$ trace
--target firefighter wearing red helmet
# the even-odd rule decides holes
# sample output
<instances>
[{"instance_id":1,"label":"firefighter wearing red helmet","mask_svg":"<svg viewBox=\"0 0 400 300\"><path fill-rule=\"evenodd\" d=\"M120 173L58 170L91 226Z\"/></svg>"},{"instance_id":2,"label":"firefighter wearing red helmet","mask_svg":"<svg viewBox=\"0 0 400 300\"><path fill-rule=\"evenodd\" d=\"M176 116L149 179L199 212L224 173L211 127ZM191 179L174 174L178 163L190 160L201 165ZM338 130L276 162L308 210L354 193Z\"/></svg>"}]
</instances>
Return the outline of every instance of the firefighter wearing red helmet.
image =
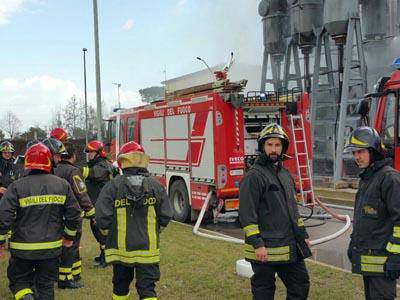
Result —
<instances>
[{"instance_id":1,"label":"firefighter wearing red helmet","mask_svg":"<svg viewBox=\"0 0 400 300\"><path fill-rule=\"evenodd\" d=\"M400 189L400 173L392 167L392 158L386 158L386 152L380 136L374 128L368 127L360 127L352 132L345 147L345 152L352 152L356 164L361 169L359 187L355 200L353 229L347 255L352 263L352 272L363 275L365 299L396 299L396 281L400 276L400 203L399 199Z\"/></svg>"},{"instance_id":2,"label":"firefighter wearing red helmet","mask_svg":"<svg viewBox=\"0 0 400 300\"><path fill-rule=\"evenodd\" d=\"M52 129L50 133L50 137L53 138L54 138L62 142L63 143L67 142L67 141L69 138L68 133L62 128L57 127L57 128Z\"/></svg>"},{"instance_id":3,"label":"firefighter wearing red helmet","mask_svg":"<svg viewBox=\"0 0 400 300\"><path fill-rule=\"evenodd\" d=\"M114 168L110 161L107 158L103 143L97 140L92 140L86 144L84 152L88 154L89 162L82 169L82 173L86 184L88 193L94 206L101 190L112 177ZM100 246L100 255L94 259L97 266L104 267L106 266L104 255L104 247L106 239L106 236L102 234L95 224L92 218L91 220L91 227L93 234Z\"/></svg>"},{"instance_id":4,"label":"firefighter wearing red helmet","mask_svg":"<svg viewBox=\"0 0 400 300\"><path fill-rule=\"evenodd\" d=\"M285 157L289 142L288 136L279 124L270 124L263 129L258 139L259 155L242 180L239 189L239 219L245 233L245 259L251 263L254 274L251 279L251 284L253 299L274 299L275 289L275 276L277 272L287 289L287 299L307 299L310 285L308 273L303 259L312 255L309 247L308 236L303 221L298 212L294 181L288 170L281 165Z\"/></svg>"},{"instance_id":5,"label":"firefighter wearing red helmet","mask_svg":"<svg viewBox=\"0 0 400 300\"><path fill-rule=\"evenodd\" d=\"M87 192L86 184L85 184L82 173L78 167L73 164L76 162L76 152L72 143L66 142L64 145L64 151L61 155L61 159L54 170L55 175L68 181L71 186L75 196L84 212L84 217L89 219L94 218L95 210ZM80 220L77 230L76 236L74 238L72 247L63 247L60 261L58 287L61 288L74 289L83 287L83 283L79 280L81 279L82 262L80 257L79 248L82 232L82 220Z\"/></svg>"},{"instance_id":6,"label":"firefighter wearing red helmet","mask_svg":"<svg viewBox=\"0 0 400 300\"><path fill-rule=\"evenodd\" d=\"M160 259L159 240L160 229L167 226L173 214L165 188L155 179L150 177L147 168L150 159L145 153L143 147L132 140L122 146L117 159L123 174L111 180L102 190L96 204L96 223L102 231L108 231L108 234L105 251L106 262L113 264L113 299L128 299L129 291L129 286L136 272L136 286L140 299L156 299L155 284L160 279L159 263Z\"/></svg>"},{"instance_id":7,"label":"firefighter wearing red helmet","mask_svg":"<svg viewBox=\"0 0 400 300\"><path fill-rule=\"evenodd\" d=\"M75 235L81 212L77 201L69 184L64 180L50 174L52 167L51 153L45 145L40 143L32 146L26 151L24 165L27 175L12 183L0 202L0 256L5 255L3 246L5 235L10 228L13 232L10 244L10 250L11 254L7 274L10 283L9 286L16 299L54 299L54 284L57 280L58 270L58 263L62 245L67 246L72 245L72 240ZM33 295L35 290L38 295Z\"/></svg>"}]
</instances>

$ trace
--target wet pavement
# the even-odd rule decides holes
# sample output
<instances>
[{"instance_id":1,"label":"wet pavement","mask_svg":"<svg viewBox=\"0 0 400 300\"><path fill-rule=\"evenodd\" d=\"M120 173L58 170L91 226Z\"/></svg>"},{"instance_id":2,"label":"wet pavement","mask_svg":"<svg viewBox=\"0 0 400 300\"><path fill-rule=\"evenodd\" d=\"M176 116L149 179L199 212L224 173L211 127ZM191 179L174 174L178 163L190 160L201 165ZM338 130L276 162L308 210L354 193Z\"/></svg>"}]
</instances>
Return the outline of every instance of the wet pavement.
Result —
<instances>
[{"instance_id":1,"label":"wet pavement","mask_svg":"<svg viewBox=\"0 0 400 300\"><path fill-rule=\"evenodd\" d=\"M328 242L318 245L312 247L313 255L312 259L322 263L328 264L342 269L351 270L351 265L347 257L347 248L349 243L352 226L349 230L337 238ZM318 219L310 219L305 221L305 224L311 240L318 239L334 233L341 229L346 223L333 219L328 219L324 220ZM222 220L216 224L206 224L201 226L201 228L219 232L234 237L243 239L244 235L238 223L232 218ZM332 210L339 214L348 214L352 219L352 211L336 209ZM320 208L314 209L314 215L323 212ZM305 214L309 214L309 211L303 209Z\"/></svg>"}]
</instances>

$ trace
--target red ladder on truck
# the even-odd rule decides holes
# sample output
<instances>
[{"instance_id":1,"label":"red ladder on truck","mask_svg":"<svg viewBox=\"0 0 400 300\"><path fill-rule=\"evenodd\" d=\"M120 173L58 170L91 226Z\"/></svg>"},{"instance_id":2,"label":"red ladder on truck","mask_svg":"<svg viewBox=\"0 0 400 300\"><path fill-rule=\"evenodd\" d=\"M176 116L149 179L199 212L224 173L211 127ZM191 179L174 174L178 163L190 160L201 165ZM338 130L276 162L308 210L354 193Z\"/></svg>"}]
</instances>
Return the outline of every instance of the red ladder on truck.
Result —
<instances>
[{"instance_id":1,"label":"red ladder on truck","mask_svg":"<svg viewBox=\"0 0 400 300\"><path fill-rule=\"evenodd\" d=\"M291 132L293 140L295 155L296 169L298 178L298 187L300 192L300 196L304 206L313 206L315 203L311 168L310 163L310 159L307 147L304 126L303 115L290 115Z\"/></svg>"}]
</instances>

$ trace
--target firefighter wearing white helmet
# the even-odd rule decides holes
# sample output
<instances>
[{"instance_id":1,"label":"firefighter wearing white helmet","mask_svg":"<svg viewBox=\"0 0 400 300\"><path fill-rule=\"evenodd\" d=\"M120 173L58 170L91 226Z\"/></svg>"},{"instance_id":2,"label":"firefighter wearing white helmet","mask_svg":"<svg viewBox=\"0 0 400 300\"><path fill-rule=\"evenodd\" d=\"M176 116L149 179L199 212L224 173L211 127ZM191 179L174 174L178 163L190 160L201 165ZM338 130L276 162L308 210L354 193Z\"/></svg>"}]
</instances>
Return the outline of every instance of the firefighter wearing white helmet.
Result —
<instances>
[{"instance_id":1,"label":"firefighter wearing white helmet","mask_svg":"<svg viewBox=\"0 0 400 300\"><path fill-rule=\"evenodd\" d=\"M254 274L251 280L253 299L273 299L275 292L275 275L277 272L287 289L287 299L307 299L310 285L308 273L304 262L304 258L311 256L308 237L303 221L298 212L294 181L287 169L282 166L282 162L285 157L289 144L288 136L280 125L274 123L267 126L262 130L258 139L259 155L254 164L247 172L240 184L239 193L239 218L245 234L245 259L251 263Z\"/></svg>"},{"instance_id":2,"label":"firefighter wearing white helmet","mask_svg":"<svg viewBox=\"0 0 400 300\"><path fill-rule=\"evenodd\" d=\"M356 195L354 212L353 229L347 255L352 263L352 272L363 275L365 299L396 299L396 281L400 276L400 203L399 199L400 189L400 173L392 168L392 160L386 157L385 149L378 132L372 127L360 127L353 131L345 148L345 152L352 152L355 162L362 171L360 175L359 189Z\"/></svg>"}]
</instances>

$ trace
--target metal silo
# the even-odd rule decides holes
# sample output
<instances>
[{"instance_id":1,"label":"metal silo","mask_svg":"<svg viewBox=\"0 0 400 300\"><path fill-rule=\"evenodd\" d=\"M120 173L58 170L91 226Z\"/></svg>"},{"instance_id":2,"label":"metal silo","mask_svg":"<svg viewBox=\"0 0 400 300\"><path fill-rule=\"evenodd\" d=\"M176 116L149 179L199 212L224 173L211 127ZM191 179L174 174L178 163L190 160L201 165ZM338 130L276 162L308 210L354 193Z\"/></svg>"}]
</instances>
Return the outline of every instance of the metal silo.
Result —
<instances>
[{"instance_id":1,"label":"metal silo","mask_svg":"<svg viewBox=\"0 0 400 300\"><path fill-rule=\"evenodd\" d=\"M286 49L286 38L290 37L289 24L289 19L286 1L278 0L262 0L259 5L258 9L263 23L264 47L264 57L262 75L261 90L265 90L265 85L267 82L273 83L275 90L281 88L282 84L280 68ZM268 56L271 60L272 80L267 80L267 76Z\"/></svg>"},{"instance_id":2,"label":"metal silo","mask_svg":"<svg viewBox=\"0 0 400 300\"><path fill-rule=\"evenodd\" d=\"M311 48L315 46L316 38L315 34L313 29L321 27L323 23L323 16L324 0L287 0L289 7L289 13L291 21L291 34L295 41L297 45L301 48Z\"/></svg>"},{"instance_id":3,"label":"metal silo","mask_svg":"<svg viewBox=\"0 0 400 300\"><path fill-rule=\"evenodd\" d=\"M334 39L347 35L348 26L348 22L351 17L359 17L359 9L358 0L329 0L325 1L324 10L324 24L325 28L329 35Z\"/></svg>"},{"instance_id":4,"label":"metal silo","mask_svg":"<svg viewBox=\"0 0 400 300\"><path fill-rule=\"evenodd\" d=\"M316 43L316 38L315 29L322 27L323 21L323 8L324 0L287 0L289 7L289 14L291 22L291 35L292 39L289 45L289 49L286 55L285 66L285 86L288 87L288 79L293 76L289 74L291 60L290 55L293 50L295 69L298 62L298 48L300 48L304 56L304 88L309 92L311 88L311 78L309 70L309 56Z\"/></svg>"},{"instance_id":5,"label":"metal silo","mask_svg":"<svg viewBox=\"0 0 400 300\"><path fill-rule=\"evenodd\" d=\"M386 36L389 30L389 22L390 18L388 18L389 14L389 6L387 1L385 0L378 1L374 0L362 0L360 1L362 9L361 14L361 19L363 35L365 39L370 40L381 39Z\"/></svg>"},{"instance_id":6,"label":"metal silo","mask_svg":"<svg viewBox=\"0 0 400 300\"><path fill-rule=\"evenodd\" d=\"M259 5L259 13L262 17L264 38L264 45L267 50L270 54L277 54L284 55L285 51L286 43L286 38L290 36L289 25L289 18L287 10L287 6L285 2L280 0L262 0Z\"/></svg>"}]
</instances>

